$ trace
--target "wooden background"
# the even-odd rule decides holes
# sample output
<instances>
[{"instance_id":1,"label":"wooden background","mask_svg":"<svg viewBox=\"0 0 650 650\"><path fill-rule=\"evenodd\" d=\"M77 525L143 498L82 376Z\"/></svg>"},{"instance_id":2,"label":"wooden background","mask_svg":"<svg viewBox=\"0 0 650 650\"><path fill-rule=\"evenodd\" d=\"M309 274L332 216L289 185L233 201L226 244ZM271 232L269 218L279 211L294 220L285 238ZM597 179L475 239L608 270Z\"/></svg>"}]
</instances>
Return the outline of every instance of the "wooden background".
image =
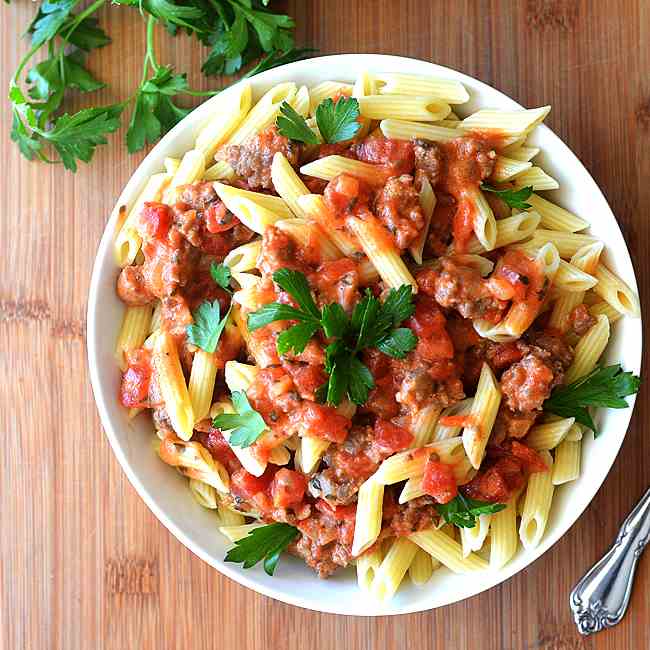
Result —
<instances>
[{"instance_id":1,"label":"wooden background","mask_svg":"<svg viewBox=\"0 0 650 650\"><path fill-rule=\"evenodd\" d=\"M219 574L190 553L158 523L128 483L103 436L89 384L84 336L87 291L96 248L114 200L143 155L127 156L121 132L75 175L56 167L25 162L9 139L10 112L4 98L0 103L2 134L0 141L0 346L2 471L0 501L0 640L6 649L272 648L365 649L385 648L436 649L649 649L650 562L642 560L628 616L614 629L583 640L574 629L567 600L571 586L610 544L622 519L650 482L648 429L650 382L644 385L627 440L613 470L587 512L553 550L506 584L462 603L432 612L395 618L366 619L317 614L277 603L243 588ZM297 21L297 39L326 53L373 52L407 55L445 64L485 81L528 106L554 105L548 122L583 161L607 196L628 240L645 301L650 297L648 234L650 195L650 3L643 0L483 0L479 1L295 0L286 6ZM139 83L144 44L144 24L133 9L111 6L100 17L115 43L91 56L90 68L111 87L97 94L98 103L124 99ZM32 1L15 0L0 9L0 88L5 88L27 44L18 38L35 9ZM159 60L188 71L193 88L211 87L199 72L204 52L186 38L159 34Z\"/></svg>"}]
</instances>

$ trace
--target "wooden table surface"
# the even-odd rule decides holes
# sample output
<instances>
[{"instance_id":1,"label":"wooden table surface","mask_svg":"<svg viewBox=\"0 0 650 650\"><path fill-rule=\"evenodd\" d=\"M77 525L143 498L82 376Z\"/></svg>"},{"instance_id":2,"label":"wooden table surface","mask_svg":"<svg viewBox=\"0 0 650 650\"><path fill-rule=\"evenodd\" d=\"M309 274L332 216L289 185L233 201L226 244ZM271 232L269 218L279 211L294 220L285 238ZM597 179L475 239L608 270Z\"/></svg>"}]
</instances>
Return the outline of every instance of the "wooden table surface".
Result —
<instances>
[{"instance_id":1,"label":"wooden table surface","mask_svg":"<svg viewBox=\"0 0 650 650\"><path fill-rule=\"evenodd\" d=\"M527 570L489 592L437 611L395 618L361 619L319 614L284 605L249 591L216 572L180 544L152 515L125 478L103 434L89 384L84 336L87 293L96 248L114 200L144 154L130 157L117 136L74 176L59 167L26 162L9 139L10 110L2 99L0 259L0 371L2 378L0 424L2 439L0 641L8 649L267 648L372 649L377 648L444 649L649 649L650 563L642 559L628 615L616 628L585 639L576 633L568 606L568 592L579 577L608 548L622 519L650 482L648 428L650 383L644 385L627 439L612 471L587 512L557 545ZM642 0L460 0L456 2L369 0L289 1L288 12L296 18L298 42L315 46L323 53L374 52L413 56L449 66L489 83L527 106L554 105L548 123L584 162L609 200L629 243L644 300L650 299L649 209L650 203L650 4ZM144 45L144 24L131 9L112 6L100 16L114 45L91 56L90 68L111 87L99 93L101 103L124 98L138 85ZM27 44L18 40L35 7L26 0L15 0L0 10L0 88L5 88ZM191 41L159 34L159 60L189 71L192 87L211 87L199 72L203 52Z\"/></svg>"}]
</instances>

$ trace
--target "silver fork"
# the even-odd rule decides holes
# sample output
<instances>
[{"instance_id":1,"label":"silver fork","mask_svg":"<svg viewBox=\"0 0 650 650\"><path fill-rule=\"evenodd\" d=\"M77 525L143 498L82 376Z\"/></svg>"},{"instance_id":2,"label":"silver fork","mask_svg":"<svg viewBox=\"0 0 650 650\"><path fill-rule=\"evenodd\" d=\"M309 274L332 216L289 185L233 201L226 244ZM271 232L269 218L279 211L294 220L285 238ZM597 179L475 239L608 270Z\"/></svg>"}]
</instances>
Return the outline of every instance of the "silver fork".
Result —
<instances>
[{"instance_id":1,"label":"silver fork","mask_svg":"<svg viewBox=\"0 0 650 650\"><path fill-rule=\"evenodd\" d=\"M612 547L582 578L570 594L570 606L573 612L575 622L581 634L588 635L613 626L623 618L628 606L637 564L640 556L650 539L650 488L625 520Z\"/></svg>"}]
</instances>

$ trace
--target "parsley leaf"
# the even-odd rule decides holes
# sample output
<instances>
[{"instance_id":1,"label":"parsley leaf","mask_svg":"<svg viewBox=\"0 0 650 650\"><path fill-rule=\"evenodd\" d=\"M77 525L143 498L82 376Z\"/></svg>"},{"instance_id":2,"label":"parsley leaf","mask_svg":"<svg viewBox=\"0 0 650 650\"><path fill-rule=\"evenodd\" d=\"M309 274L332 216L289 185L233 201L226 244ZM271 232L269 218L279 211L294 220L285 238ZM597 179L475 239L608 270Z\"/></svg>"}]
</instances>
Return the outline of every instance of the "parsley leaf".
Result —
<instances>
[{"instance_id":1,"label":"parsley leaf","mask_svg":"<svg viewBox=\"0 0 650 650\"><path fill-rule=\"evenodd\" d=\"M319 138L308 126L304 117L295 111L288 102L284 101L280 107L280 114L277 118L276 123L279 133L292 140L314 145L319 144Z\"/></svg>"},{"instance_id":2,"label":"parsley leaf","mask_svg":"<svg viewBox=\"0 0 650 650\"><path fill-rule=\"evenodd\" d=\"M576 421L591 429L594 433L594 437L598 436L598 431L589 412L587 407L603 407L619 409L628 408L628 403L624 398L638 392L641 379L630 372L624 372L619 363L605 367L598 367L584 377L566 386L560 386L553 391L550 398L544 402L543 409L562 417L575 417Z\"/></svg>"},{"instance_id":3,"label":"parsley leaf","mask_svg":"<svg viewBox=\"0 0 650 650\"><path fill-rule=\"evenodd\" d=\"M355 98L341 97L335 103L330 97L322 101L316 109L316 121L323 139L327 142L333 144L353 138L362 126L358 121L359 115L359 106L358 102Z\"/></svg>"},{"instance_id":4,"label":"parsley leaf","mask_svg":"<svg viewBox=\"0 0 650 650\"><path fill-rule=\"evenodd\" d=\"M211 305L208 301L203 302L192 314L194 320L193 324L187 326L187 334L188 342L211 354L215 351L218 342L230 314L230 309L221 320L219 300L215 300Z\"/></svg>"},{"instance_id":5,"label":"parsley leaf","mask_svg":"<svg viewBox=\"0 0 650 650\"><path fill-rule=\"evenodd\" d=\"M247 321L249 330L253 331L276 321L283 320L296 320L300 321L311 320L311 316L307 315L303 312L289 305L274 302L265 305L255 312L249 314Z\"/></svg>"},{"instance_id":6,"label":"parsley leaf","mask_svg":"<svg viewBox=\"0 0 650 650\"><path fill-rule=\"evenodd\" d=\"M359 113L358 101L354 98L341 97L335 103L331 98L327 98L318 105L315 115L317 124L324 141L331 144L352 139L361 127L358 121ZM319 144L319 138L309 127L304 117L297 113L287 102L283 102L280 108L281 115L277 118L276 123L279 133L291 139L310 144Z\"/></svg>"},{"instance_id":7,"label":"parsley leaf","mask_svg":"<svg viewBox=\"0 0 650 650\"><path fill-rule=\"evenodd\" d=\"M261 415L252 408L244 391L236 391L231 394L232 403L237 413L222 413L216 416L213 420L213 426L222 430L231 430L231 434L229 440L229 444L241 447L250 447L263 433L267 427Z\"/></svg>"},{"instance_id":8,"label":"parsley leaf","mask_svg":"<svg viewBox=\"0 0 650 650\"><path fill-rule=\"evenodd\" d=\"M379 341L376 347L385 354L394 358L403 359L417 344L417 338L410 328L399 328L393 330Z\"/></svg>"},{"instance_id":9,"label":"parsley leaf","mask_svg":"<svg viewBox=\"0 0 650 650\"><path fill-rule=\"evenodd\" d=\"M489 514L498 512L506 508L506 504L491 503L478 501L465 496L459 493L456 497L446 504L436 504L435 506L446 522L461 528L473 528L476 524L476 517L482 514Z\"/></svg>"},{"instance_id":10,"label":"parsley leaf","mask_svg":"<svg viewBox=\"0 0 650 650\"><path fill-rule=\"evenodd\" d=\"M303 352L308 342L321 327L320 323L309 321L295 325L279 334L276 344L277 350L280 355L285 354L291 350L297 355Z\"/></svg>"},{"instance_id":11,"label":"parsley leaf","mask_svg":"<svg viewBox=\"0 0 650 650\"><path fill-rule=\"evenodd\" d=\"M231 275L231 271L230 267L224 264L218 264L212 261L210 268L210 273L213 280L223 289L231 293L230 287Z\"/></svg>"},{"instance_id":12,"label":"parsley leaf","mask_svg":"<svg viewBox=\"0 0 650 650\"><path fill-rule=\"evenodd\" d=\"M141 150L147 142L153 143L164 133L168 131L189 113L190 109L181 108L175 105L170 97L188 90L186 74L174 74L171 65L158 68L152 77L144 82L137 93L135 106L126 136L127 148L130 153Z\"/></svg>"},{"instance_id":13,"label":"parsley leaf","mask_svg":"<svg viewBox=\"0 0 650 650\"><path fill-rule=\"evenodd\" d=\"M499 198L505 202L510 207L522 210L526 210L533 206L525 201L530 197L533 192L533 187L529 185L518 190L511 189L499 190L485 183L481 185L481 189L495 194Z\"/></svg>"},{"instance_id":14,"label":"parsley leaf","mask_svg":"<svg viewBox=\"0 0 650 650\"><path fill-rule=\"evenodd\" d=\"M108 106L104 107L83 109L72 115L66 113L57 119L52 129L45 131L34 129L38 133L55 147L65 167L73 171L77 171L77 160L89 162L98 144L106 144L105 135L118 129L120 124L119 117L122 110L122 106Z\"/></svg>"},{"instance_id":15,"label":"parsley leaf","mask_svg":"<svg viewBox=\"0 0 650 650\"><path fill-rule=\"evenodd\" d=\"M286 523L274 523L252 529L247 536L235 542L235 547L229 550L224 558L226 562L242 563L244 569L250 568L263 560L264 570L269 576L273 576L280 555L295 540L299 533L298 529Z\"/></svg>"},{"instance_id":16,"label":"parsley leaf","mask_svg":"<svg viewBox=\"0 0 650 650\"><path fill-rule=\"evenodd\" d=\"M310 288L305 275L297 271L292 270L283 268L273 273L273 280L286 292L291 296L305 313L310 315L314 318L320 320L321 314L312 297Z\"/></svg>"},{"instance_id":17,"label":"parsley leaf","mask_svg":"<svg viewBox=\"0 0 650 650\"><path fill-rule=\"evenodd\" d=\"M373 376L369 369L355 356L350 359L350 372L348 392L351 401L359 405L364 403L368 400L369 391L375 387Z\"/></svg>"}]
</instances>

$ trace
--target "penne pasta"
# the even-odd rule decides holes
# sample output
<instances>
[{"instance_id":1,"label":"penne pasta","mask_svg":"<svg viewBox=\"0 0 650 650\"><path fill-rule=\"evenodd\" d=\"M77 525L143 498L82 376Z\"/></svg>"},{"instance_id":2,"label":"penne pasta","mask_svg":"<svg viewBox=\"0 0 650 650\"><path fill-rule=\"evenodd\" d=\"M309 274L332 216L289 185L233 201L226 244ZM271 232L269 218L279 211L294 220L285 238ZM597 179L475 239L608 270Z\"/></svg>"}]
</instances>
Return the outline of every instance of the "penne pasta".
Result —
<instances>
[{"instance_id":1,"label":"penne pasta","mask_svg":"<svg viewBox=\"0 0 650 650\"><path fill-rule=\"evenodd\" d=\"M517 523L516 525L517 513L517 509L516 505L517 497L513 495L506 504L506 508L496 513L492 514L490 522L490 568L496 570L501 568L510 561L516 552L518 542Z\"/></svg>"},{"instance_id":2,"label":"penne pasta","mask_svg":"<svg viewBox=\"0 0 650 650\"><path fill-rule=\"evenodd\" d=\"M174 430L181 440L188 441L192 436L195 420L192 405L181 366L177 348L173 338L169 333L163 330L157 336L154 343L152 359L164 405Z\"/></svg>"},{"instance_id":3,"label":"penne pasta","mask_svg":"<svg viewBox=\"0 0 650 650\"><path fill-rule=\"evenodd\" d=\"M472 114L461 122L461 126L464 130L497 131L502 134L519 136L530 131L544 120L550 111L550 105L536 109L505 111L500 110L482 109Z\"/></svg>"},{"instance_id":4,"label":"penne pasta","mask_svg":"<svg viewBox=\"0 0 650 650\"><path fill-rule=\"evenodd\" d=\"M409 250L414 260L418 264L422 264L422 260L423 252L427 237L431 220L436 204L436 198L428 178L425 175L421 181L421 186L419 192L419 200L425 220L425 223L417 238L414 243L410 246Z\"/></svg>"},{"instance_id":5,"label":"penne pasta","mask_svg":"<svg viewBox=\"0 0 650 650\"><path fill-rule=\"evenodd\" d=\"M622 314L636 318L640 317L641 312L640 307L639 298L625 283L602 264L599 264L595 270L594 274L598 282L594 287L594 291L604 300Z\"/></svg>"},{"instance_id":6,"label":"penne pasta","mask_svg":"<svg viewBox=\"0 0 650 650\"><path fill-rule=\"evenodd\" d=\"M516 177L532 167L532 163L525 161L521 161L516 159L498 155L495 164L491 179L499 184L510 180Z\"/></svg>"},{"instance_id":7,"label":"penne pasta","mask_svg":"<svg viewBox=\"0 0 650 650\"><path fill-rule=\"evenodd\" d=\"M382 506L384 491L384 486L371 478L363 483L359 489L358 494L354 536L352 547L352 556L358 556L370 547L376 540L381 529L382 513Z\"/></svg>"},{"instance_id":8,"label":"penne pasta","mask_svg":"<svg viewBox=\"0 0 650 650\"><path fill-rule=\"evenodd\" d=\"M152 307L149 305L141 306L129 306L125 311L115 349L115 356L121 370L125 371L127 366L126 359L126 353L132 350L142 347L151 329L152 317Z\"/></svg>"},{"instance_id":9,"label":"penne pasta","mask_svg":"<svg viewBox=\"0 0 650 650\"><path fill-rule=\"evenodd\" d=\"M530 550L539 545L547 524L554 488L552 481L553 460L548 452L540 452L548 468L547 471L537 472L530 476L526 490L519 530L519 536L525 549Z\"/></svg>"},{"instance_id":10,"label":"penne pasta","mask_svg":"<svg viewBox=\"0 0 650 650\"><path fill-rule=\"evenodd\" d=\"M188 484L190 492L199 505L207 509L217 509L217 494L214 487L200 480L196 479L190 478Z\"/></svg>"},{"instance_id":11,"label":"penne pasta","mask_svg":"<svg viewBox=\"0 0 650 650\"><path fill-rule=\"evenodd\" d=\"M463 85L459 82L454 80L402 73L379 73L375 75L379 93L384 94L425 96L433 96L449 104L463 104L469 100L469 95Z\"/></svg>"},{"instance_id":12,"label":"penne pasta","mask_svg":"<svg viewBox=\"0 0 650 650\"><path fill-rule=\"evenodd\" d=\"M241 245L229 252L224 259L223 263L229 267L233 273L251 271L257 267L257 261L262 249L262 244L261 240L254 240L254 241Z\"/></svg>"},{"instance_id":13,"label":"penne pasta","mask_svg":"<svg viewBox=\"0 0 650 650\"><path fill-rule=\"evenodd\" d=\"M448 142L462 135L462 131L457 129L418 122L411 122L403 120L391 119L383 119L380 124L380 129L384 136L388 138L405 140L422 139L437 142Z\"/></svg>"},{"instance_id":14,"label":"penne pasta","mask_svg":"<svg viewBox=\"0 0 650 650\"><path fill-rule=\"evenodd\" d=\"M310 193L305 185L281 152L277 152L274 156L271 171L272 181L276 191L282 198L297 217L305 218L307 215L298 202L298 198Z\"/></svg>"},{"instance_id":15,"label":"penne pasta","mask_svg":"<svg viewBox=\"0 0 650 650\"><path fill-rule=\"evenodd\" d=\"M560 485L575 480L579 477L580 473L581 452L582 444L581 440L572 441L574 440L565 439L556 447L552 475L552 482L554 486Z\"/></svg>"},{"instance_id":16,"label":"penne pasta","mask_svg":"<svg viewBox=\"0 0 650 650\"><path fill-rule=\"evenodd\" d=\"M540 226L545 229L569 232L575 232L586 229L589 225L588 222L560 207L534 193L526 200L541 217Z\"/></svg>"},{"instance_id":17,"label":"penne pasta","mask_svg":"<svg viewBox=\"0 0 650 650\"><path fill-rule=\"evenodd\" d=\"M488 565L485 561L474 553L470 553L467 557L463 557L461 545L442 531L434 529L430 529L410 534L407 538L416 544L435 559L455 573L465 574L486 569Z\"/></svg>"},{"instance_id":18,"label":"penne pasta","mask_svg":"<svg viewBox=\"0 0 650 650\"><path fill-rule=\"evenodd\" d=\"M526 445L538 451L553 449L562 442L575 422L573 417L560 419L554 422L549 422L533 426L530 430L525 439Z\"/></svg>"},{"instance_id":19,"label":"penne pasta","mask_svg":"<svg viewBox=\"0 0 650 650\"><path fill-rule=\"evenodd\" d=\"M357 580L359 588L365 592L370 592L372 584L383 559L381 545L378 543L358 557L356 563Z\"/></svg>"},{"instance_id":20,"label":"penne pasta","mask_svg":"<svg viewBox=\"0 0 650 650\"><path fill-rule=\"evenodd\" d=\"M363 250L387 286L397 289L403 285L411 285L413 294L418 292L417 284L389 237L385 228L376 221L365 221L351 216L346 222L349 228L356 236Z\"/></svg>"},{"instance_id":21,"label":"penne pasta","mask_svg":"<svg viewBox=\"0 0 650 650\"><path fill-rule=\"evenodd\" d=\"M198 349L194 355L190 376L188 388L190 401L192 406L195 422L202 420L208 415L212 401L217 372L217 366L214 354Z\"/></svg>"},{"instance_id":22,"label":"penne pasta","mask_svg":"<svg viewBox=\"0 0 650 650\"><path fill-rule=\"evenodd\" d=\"M349 174L367 182L373 185L381 184L385 179L385 172L380 166L352 159L339 155L329 155L302 166L300 169L301 174L318 178L329 181L341 174Z\"/></svg>"},{"instance_id":23,"label":"penne pasta","mask_svg":"<svg viewBox=\"0 0 650 650\"><path fill-rule=\"evenodd\" d=\"M540 216L535 212L521 212L515 215L495 221L495 230L496 232L493 245L494 248L500 248L523 240L533 235L540 222ZM467 246L467 252L471 254L478 254L487 250L475 235L469 242Z\"/></svg>"},{"instance_id":24,"label":"penne pasta","mask_svg":"<svg viewBox=\"0 0 650 650\"><path fill-rule=\"evenodd\" d=\"M363 117L380 120L385 119L392 119L416 121L434 121L444 119L451 110L448 104L432 96L424 96L420 97L407 95L373 95L357 98L360 113Z\"/></svg>"},{"instance_id":25,"label":"penne pasta","mask_svg":"<svg viewBox=\"0 0 650 650\"><path fill-rule=\"evenodd\" d=\"M418 548L409 568L409 576L413 584L417 586L424 586L430 579L434 570L438 568L440 565L439 561L433 559L430 555L420 548Z\"/></svg>"},{"instance_id":26,"label":"penne pasta","mask_svg":"<svg viewBox=\"0 0 650 650\"><path fill-rule=\"evenodd\" d=\"M595 367L605 348L609 339L610 331L610 326L608 318L604 315L597 316L597 321L583 337L582 336L575 348L575 355L572 363L566 373L564 381L569 384L577 380L591 372Z\"/></svg>"},{"instance_id":27,"label":"penne pasta","mask_svg":"<svg viewBox=\"0 0 650 650\"><path fill-rule=\"evenodd\" d=\"M195 149L185 153L178 168L174 174L168 186L164 191L163 202L171 206L176 202L178 193L180 187L191 183L198 179L202 178L205 171L205 155L200 151Z\"/></svg>"},{"instance_id":28,"label":"penne pasta","mask_svg":"<svg viewBox=\"0 0 650 650\"><path fill-rule=\"evenodd\" d=\"M531 167L517 174L513 179L515 189L520 189L526 187L532 186L534 191L559 189L559 183L539 167L531 166Z\"/></svg>"},{"instance_id":29,"label":"penne pasta","mask_svg":"<svg viewBox=\"0 0 650 650\"><path fill-rule=\"evenodd\" d=\"M406 537L398 537L392 543L376 572L370 588L371 594L377 599L381 601L389 600L396 592L411 564L418 550L418 546L412 542Z\"/></svg>"},{"instance_id":30,"label":"penne pasta","mask_svg":"<svg viewBox=\"0 0 650 650\"><path fill-rule=\"evenodd\" d=\"M480 466L483 456L501 401L501 392L494 374L488 364L484 362L475 395L467 417L470 423L463 430L462 439L465 450L472 466L477 470Z\"/></svg>"}]
</instances>

